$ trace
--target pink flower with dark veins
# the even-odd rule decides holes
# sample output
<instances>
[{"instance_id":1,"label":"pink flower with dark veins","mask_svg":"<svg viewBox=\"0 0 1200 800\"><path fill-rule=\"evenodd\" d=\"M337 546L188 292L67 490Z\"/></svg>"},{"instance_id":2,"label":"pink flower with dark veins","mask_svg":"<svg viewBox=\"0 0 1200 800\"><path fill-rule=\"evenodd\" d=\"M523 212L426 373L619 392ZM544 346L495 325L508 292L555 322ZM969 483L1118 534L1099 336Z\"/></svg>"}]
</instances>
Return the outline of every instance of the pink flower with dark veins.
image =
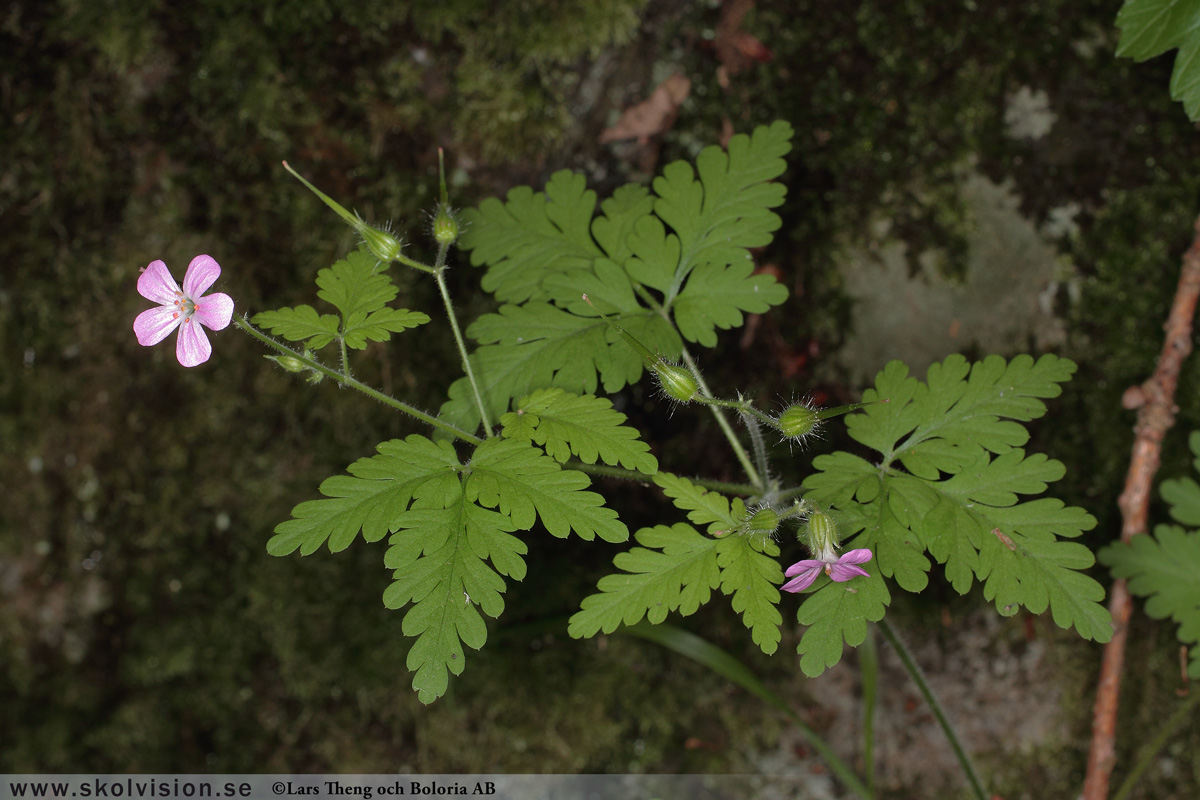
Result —
<instances>
[{"instance_id":1,"label":"pink flower with dark veins","mask_svg":"<svg viewBox=\"0 0 1200 800\"><path fill-rule=\"evenodd\" d=\"M192 260L186 271L182 289L174 280L164 262L160 260L152 261L139 277L137 287L140 295L160 305L138 315L133 325L139 344L146 346L157 344L178 328L176 351L178 362L185 367L195 367L211 357L211 346L203 329L222 330L230 324L234 308L233 300L225 293L203 294L219 277L221 270L216 261L208 255L199 255Z\"/></svg>"},{"instance_id":2,"label":"pink flower with dark veins","mask_svg":"<svg viewBox=\"0 0 1200 800\"><path fill-rule=\"evenodd\" d=\"M871 549L859 549L851 550L837 557L831 549L820 553L821 558L801 560L789 567L785 572L786 577L793 578L781 587L783 591L796 593L801 592L811 586L821 572L830 576L833 581L844 582L860 576L869 577L869 573L857 565L870 561L873 555Z\"/></svg>"}]
</instances>

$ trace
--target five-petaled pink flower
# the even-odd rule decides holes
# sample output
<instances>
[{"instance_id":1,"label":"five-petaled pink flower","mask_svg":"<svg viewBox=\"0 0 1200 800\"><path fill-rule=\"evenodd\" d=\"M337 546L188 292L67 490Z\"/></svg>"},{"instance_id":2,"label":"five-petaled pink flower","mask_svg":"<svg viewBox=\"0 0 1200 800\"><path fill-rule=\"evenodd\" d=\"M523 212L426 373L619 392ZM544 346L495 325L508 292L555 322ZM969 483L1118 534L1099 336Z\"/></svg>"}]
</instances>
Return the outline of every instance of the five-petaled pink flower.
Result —
<instances>
[{"instance_id":1,"label":"five-petaled pink flower","mask_svg":"<svg viewBox=\"0 0 1200 800\"><path fill-rule=\"evenodd\" d=\"M211 346L202 326L215 330L221 330L228 326L232 318L234 303L225 293L203 294L219 277L221 270L216 261L208 255L199 255L192 260L186 271L182 289L174 280L164 262L160 260L152 261L139 277L137 287L142 296L160 304L158 308L149 309L138 315L133 326L138 342L144 346L157 344L179 327L176 352L179 363L185 367L195 367L211 357Z\"/></svg>"},{"instance_id":2,"label":"five-petaled pink flower","mask_svg":"<svg viewBox=\"0 0 1200 800\"><path fill-rule=\"evenodd\" d=\"M871 561L872 551L868 549L855 549L847 552L838 557L830 550L823 551L820 558L802 560L794 564L786 570L785 577L793 578L782 586L783 591L796 593L804 591L813 583L822 571L831 577L833 581L843 582L859 576L869 577L869 573L857 565Z\"/></svg>"}]
</instances>

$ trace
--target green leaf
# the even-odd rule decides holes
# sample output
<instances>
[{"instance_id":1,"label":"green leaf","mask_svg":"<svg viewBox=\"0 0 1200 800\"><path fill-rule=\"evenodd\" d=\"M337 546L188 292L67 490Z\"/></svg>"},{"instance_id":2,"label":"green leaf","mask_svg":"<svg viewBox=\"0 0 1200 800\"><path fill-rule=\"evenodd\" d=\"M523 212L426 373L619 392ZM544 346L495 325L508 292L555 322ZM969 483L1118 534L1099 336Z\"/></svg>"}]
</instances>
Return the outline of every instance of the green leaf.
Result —
<instances>
[{"instance_id":1,"label":"green leaf","mask_svg":"<svg viewBox=\"0 0 1200 800\"><path fill-rule=\"evenodd\" d=\"M1200 28L1200 0L1126 0L1116 17L1116 26L1122 30L1116 55L1143 61L1180 46Z\"/></svg>"},{"instance_id":2,"label":"green leaf","mask_svg":"<svg viewBox=\"0 0 1200 800\"><path fill-rule=\"evenodd\" d=\"M867 634L866 622L876 622L882 619L891 598L885 582L880 575L872 574L869 578L859 577L844 583L828 581L816 591L808 595L796 614L798 623L808 626L798 646L801 670L809 677L817 677L826 669L835 665L841 660L844 642L854 648L862 643Z\"/></svg>"},{"instance_id":3,"label":"green leaf","mask_svg":"<svg viewBox=\"0 0 1200 800\"><path fill-rule=\"evenodd\" d=\"M705 537L684 522L669 527L661 525L636 531L635 538L640 546L614 557L614 565L625 572L604 576L598 583L599 592L583 599L580 611L571 617L567 633L574 638L589 637L600 631L611 633L622 625L632 625L645 617L652 623L662 622L670 612L678 610L684 616L692 614L710 598L711 591L721 583L716 541Z\"/></svg>"},{"instance_id":4,"label":"green leaf","mask_svg":"<svg viewBox=\"0 0 1200 800\"><path fill-rule=\"evenodd\" d=\"M925 383L909 377L903 364L892 362L878 375L875 388L864 393L864 400L889 399L846 417L850 436L882 454L877 464L843 453L813 459L817 472L805 479L806 498L822 507L835 509L844 547L871 548L874 558L867 566L873 580L890 578L907 591L921 591L927 584L931 558L944 566L946 578L959 593L967 593L977 580L1002 614L1013 614L1020 605L1037 614L1049 608L1057 625L1074 628L1082 637L1107 642L1113 631L1100 584L1080 572L1094 563L1088 548L1068 541L1096 524L1090 514L1049 498L1022 502L1020 496L1040 494L1064 475L1063 465L1040 454L1027 454L1020 448L1029 438L1022 423L1045 413L1043 399L1057 396L1075 368L1073 363L1048 354L1037 360L1021 355L1009 362L994 356L972 365L958 355L930 367ZM841 652L841 642L853 621L834 620L805 633L806 671L824 665ZM873 604L869 614L882 612Z\"/></svg>"},{"instance_id":5,"label":"green leaf","mask_svg":"<svg viewBox=\"0 0 1200 800\"><path fill-rule=\"evenodd\" d=\"M749 262L727 266L709 262L697 266L676 301L674 307L675 320L683 337L707 347L714 347L717 342L714 328L728 329L742 326L743 312L764 313L772 306L782 304L787 298L787 290L770 275L751 276L753 265Z\"/></svg>"},{"instance_id":6,"label":"green leaf","mask_svg":"<svg viewBox=\"0 0 1200 800\"><path fill-rule=\"evenodd\" d=\"M729 499L718 493L701 488L685 478L664 472L658 472L654 477L654 482L662 488L665 494L673 500L675 506L688 512L688 518L697 525L709 524L708 533L714 535L731 532L741 524L745 515L744 503L738 498L733 499L732 508Z\"/></svg>"},{"instance_id":7,"label":"green leaf","mask_svg":"<svg viewBox=\"0 0 1200 800\"><path fill-rule=\"evenodd\" d=\"M1163 481L1160 487L1160 493L1169 505L1169 513L1176 521L1193 528L1200 527L1200 486L1191 476ZM1200 432L1193 432L1189 438L1189 447L1197 457L1193 463L1195 469L1200 472Z\"/></svg>"},{"instance_id":8,"label":"green leaf","mask_svg":"<svg viewBox=\"0 0 1200 800\"><path fill-rule=\"evenodd\" d=\"M1147 599L1145 612L1154 619L1170 618L1179 625L1177 635L1180 642L1189 646L1190 658L1188 673L1191 678L1200 680L1200 584L1195 580L1200 571L1200 533L1184 530L1176 526L1159 525L1153 535L1136 535L1128 544L1119 542L1102 549L1099 554L1100 561L1111 568L1114 577L1128 579L1130 593Z\"/></svg>"},{"instance_id":9,"label":"green leaf","mask_svg":"<svg viewBox=\"0 0 1200 800\"><path fill-rule=\"evenodd\" d=\"M532 303L522 306L504 305L498 314L486 314L469 327L468 334L485 344L470 356L480 387L493 420L508 411L509 401L541 388L557 387L576 394L594 394L602 384L605 391L612 394L642 376L643 360L600 317L577 316L546 303ZM663 317L645 311L619 316L619 325L664 355L680 353L681 341ZM480 422L466 379L451 386L450 399L441 410L442 418L470 431Z\"/></svg>"},{"instance_id":10,"label":"green leaf","mask_svg":"<svg viewBox=\"0 0 1200 800\"><path fill-rule=\"evenodd\" d=\"M623 263L631 254L627 240L631 233L645 219L649 219L654 205L653 199L645 187L635 184L628 184L615 190L612 196L601 203L602 215L596 218L592 225L592 234L595 240L603 249L612 262Z\"/></svg>"},{"instance_id":11,"label":"green leaf","mask_svg":"<svg viewBox=\"0 0 1200 800\"><path fill-rule=\"evenodd\" d=\"M384 593L384 606L395 610L412 603L402 622L403 634L417 638L407 655L406 666L414 673L412 685L422 703L431 703L446 692L450 674L462 674L466 661L462 644L478 650L485 644L487 629L479 610L494 618L503 611L504 574L519 580L525 576L525 544L509 533L515 526L503 515L469 503L460 490L443 507L415 508L398 516L384 564L394 570L394 581ZM495 569L485 562L490 558Z\"/></svg>"},{"instance_id":12,"label":"green leaf","mask_svg":"<svg viewBox=\"0 0 1200 800\"><path fill-rule=\"evenodd\" d=\"M1200 0L1127 0L1118 14L1116 24L1122 31L1116 55L1143 61L1173 49L1179 48L1170 81L1171 98L1184 102L1185 111L1193 122L1200 118Z\"/></svg>"},{"instance_id":13,"label":"green leaf","mask_svg":"<svg viewBox=\"0 0 1200 800\"><path fill-rule=\"evenodd\" d=\"M592 240L589 230L596 205L596 193L586 189L585 177L564 169L552 175L543 192L534 193L528 186L510 190L505 203L493 198L463 213L466 227L459 244L471 253L471 264L489 266L481 285L504 303L546 299L539 286L546 276L589 270L592 260L603 254ZM621 218L621 210L631 203L627 196L614 212Z\"/></svg>"},{"instance_id":14,"label":"green leaf","mask_svg":"<svg viewBox=\"0 0 1200 800\"><path fill-rule=\"evenodd\" d=\"M395 297L398 291L386 273L376 273L378 261L364 246L333 265L319 272L316 281L319 287L318 296L335 306L341 314L341 320L330 314L319 315L311 306L305 305L260 313L254 316L254 323L293 342L308 339L306 346L316 350L338 339L344 339L347 346L356 349L364 349L369 341L387 341L391 335L428 322L430 318L424 313L385 307Z\"/></svg>"},{"instance_id":15,"label":"green leaf","mask_svg":"<svg viewBox=\"0 0 1200 800\"><path fill-rule=\"evenodd\" d=\"M404 309L384 308L369 313L357 312L346 319L344 334L347 347L358 349L365 349L368 340L382 342L390 339L390 333L398 333L410 328L430 322L430 318L427 314Z\"/></svg>"},{"instance_id":16,"label":"green leaf","mask_svg":"<svg viewBox=\"0 0 1200 800\"><path fill-rule=\"evenodd\" d=\"M793 130L787 122L777 121L773 125L757 127L751 136L740 134L730 138L726 151L716 146L707 147L697 156L695 172L687 162L679 161L669 164L652 184L657 198L654 209L657 216L670 227L680 242L682 256L674 271L674 290L667 299L672 300L689 273L698 265L708 263L723 265L741 264L750 260L749 248L767 245L780 224L779 218L768 210L783 204L785 185L771 182L785 171L786 165L782 157L789 152Z\"/></svg>"},{"instance_id":17,"label":"green leaf","mask_svg":"<svg viewBox=\"0 0 1200 800\"><path fill-rule=\"evenodd\" d=\"M362 246L357 250L351 253L328 268L319 271L316 280L319 289L318 296L336 307L344 319L348 319L359 313L367 314L380 309L396 297L398 291L386 273L377 273L378 259Z\"/></svg>"},{"instance_id":18,"label":"green leaf","mask_svg":"<svg viewBox=\"0 0 1200 800\"><path fill-rule=\"evenodd\" d=\"M451 446L446 442L435 443L421 436L412 435L403 440L392 440L378 445L378 455L357 460L347 468L351 476L334 476L325 480L319 488L325 499L302 502L293 509L292 518L279 524L267 545L268 553L277 556L287 555L299 548L302 555L311 554L327 541L333 553L347 548L362 529L366 541L377 541L389 532L393 520L407 508L415 494L428 484L448 479L457 484L457 472L461 467Z\"/></svg>"},{"instance_id":19,"label":"green leaf","mask_svg":"<svg viewBox=\"0 0 1200 800\"><path fill-rule=\"evenodd\" d=\"M783 582L783 571L778 562L779 548L769 538L757 539L745 536L727 536L717 541L717 562L721 571L720 586L723 593L732 596L732 608L742 615L744 624L751 630L753 640L766 654L772 654L777 650L781 637L782 617L778 609L780 593L777 587Z\"/></svg>"},{"instance_id":20,"label":"green leaf","mask_svg":"<svg viewBox=\"0 0 1200 800\"><path fill-rule=\"evenodd\" d=\"M769 275L750 277L754 266L749 250L769 243L781 220L769 210L783 203L785 186L773 182L787 167L782 158L790 149L791 126L783 121L757 128L751 136L733 136L726 149L706 147L697 158L696 169L682 161L669 164L653 184L655 193L654 216L637 218L627 242L632 256L624 263L629 275L641 284L664 293L663 307L672 313L683 337L707 346L716 345L715 328L729 328L742 324L743 312L762 313L786 299L786 290Z\"/></svg>"},{"instance_id":21,"label":"green leaf","mask_svg":"<svg viewBox=\"0 0 1200 800\"><path fill-rule=\"evenodd\" d=\"M307 346L313 350L317 350L338 338L340 333L338 316L329 314L319 315L314 308L308 305L301 305L293 308L283 308L272 311L260 312L254 316L253 323L291 341L300 341L308 339Z\"/></svg>"},{"instance_id":22,"label":"green leaf","mask_svg":"<svg viewBox=\"0 0 1200 800\"><path fill-rule=\"evenodd\" d=\"M504 437L534 442L544 448L549 456L564 464L572 454L584 463L595 464L599 458L609 465L619 465L648 474L657 473L657 461L649 452L649 446L641 440L636 430L623 424L627 417L613 409L610 401L590 395L579 396L556 389L544 389L522 399L517 403L517 410L501 417Z\"/></svg>"},{"instance_id":23,"label":"green leaf","mask_svg":"<svg viewBox=\"0 0 1200 800\"><path fill-rule=\"evenodd\" d=\"M563 539L573 532L587 542L598 536L607 542L622 542L628 539L628 529L617 520L617 513L604 506L601 495L583 490L590 485L590 480L581 472L562 469L559 463L521 440L493 438L485 441L476 450L470 465L465 491L467 498L489 508L497 508L520 529L528 530L534 524L535 513L549 533Z\"/></svg>"}]
</instances>

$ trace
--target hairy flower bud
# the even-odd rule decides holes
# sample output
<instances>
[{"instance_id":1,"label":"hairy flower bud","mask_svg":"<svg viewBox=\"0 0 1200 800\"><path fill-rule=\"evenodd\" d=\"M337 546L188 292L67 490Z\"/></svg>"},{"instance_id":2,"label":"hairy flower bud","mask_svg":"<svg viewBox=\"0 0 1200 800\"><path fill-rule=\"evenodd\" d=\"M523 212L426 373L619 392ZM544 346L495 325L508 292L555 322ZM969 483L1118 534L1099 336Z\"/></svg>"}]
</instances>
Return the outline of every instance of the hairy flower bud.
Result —
<instances>
[{"instance_id":1,"label":"hairy flower bud","mask_svg":"<svg viewBox=\"0 0 1200 800\"><path fill-rule=\"evenodd\" d=\"M394 260L401 254L402 244L394 235L360 221L355 227L372 254L386 264Z\"/></svg>"},{"instance_id":2,"label":"hairy flower bud","mask_svg":"<svg viewBox=\"0 0 1200 800\"><path fill-rule=\"evenodd\" d=\"M435 215L433 223L433 237L440 246L451 246L457 239L460 232L460 226L455 212L443 203L439 203Z\"/></svg>"},{"instance_id":3,"label":"hairy flower bud","mask_svg":"<svg viewBox=\"0 0 1200 800\"><path fill-rule=\"evenodd\" d=\"M662 360L653 363L653 368L659 380L661 388L667 396L682 403L690 402L697 394L699 389L697 379L686 369Z\"/></svg>"},{"instance_id":4,"label":"hairy flower bud","mask_svg":"<svg viewBox=\"0 0 1200 800\"><path fill-rule=\"evenodd\" d=\"M820 422L818 412L800 403L796 403L787 408L777 419L777 427L788 439L800 440L815 432L819 426Z\"/></svg>"},{"instance_id":5,"label":"hairy flower bud","mask_svg":"<svg viewBox=\"0 0 1200 800\"><path fill-rule=\"evenodd\" d=\"M294 373L298 373L303 371L307 368L299 359L293 356L273 356L267 355L266 358L275 362L281 367L287 371Z\"/></svg>"},{"instance_id":6,"label":"hairy flower bud","mask_svg":"<svg viewBox=\"0 0 1200 800\"><path fill-rule=\"evenodd\" d=\"M770 508L762 508L754 513L746 522L746 529L749 534L772 535L778 529L780 522L780 518L779 514Z\"/></svg>"},{"instance_id":7,"label":"hairy flower bud","mask_svg":"<svg viewBox=\"0 0 1200 800\"><path fill-rule=\"evenodd\" d=\"M809 540L809 545L814 554L832 554L839 545L839 537L836 523L830 515L820 511L814 511L809 518L807 525Z\"/></svg>"}]
</instances>

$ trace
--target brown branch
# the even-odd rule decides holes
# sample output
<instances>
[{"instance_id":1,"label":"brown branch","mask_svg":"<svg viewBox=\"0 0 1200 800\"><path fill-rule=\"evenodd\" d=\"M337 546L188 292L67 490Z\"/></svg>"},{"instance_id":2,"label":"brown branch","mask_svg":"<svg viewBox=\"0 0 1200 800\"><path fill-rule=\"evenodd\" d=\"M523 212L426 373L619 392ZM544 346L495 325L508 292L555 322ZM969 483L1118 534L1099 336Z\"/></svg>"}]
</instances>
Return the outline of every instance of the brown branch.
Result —
<instances>
[{"instance_id":1,"label":"brown branch","mask_svg":"<svg viewBox=\"0 0 1200 800\"><path fill-rule=\"evenodd\" d=\"M1127 390L1123 399L1126 408L1138 410L1135 437L1126 484L1118 502L1123 519L1121 541L1129 542L1133 536L1146 532L1152 482L1160 464L1162 440L1173 424L1176 410L1174 399L1182 364L1191 351L1193 320L1200 291L1200 222L1195 223L1196 235L1190 248L1185 254L1173 305L1165 326L1165 341L1156 371L1145 383ZM1082 800L1105 800L1115 757L1115 731L1121 678L1132 602L1124 579L1117 579L1113 585L1109 604L1115 632L1104 651L1093 714L1092 738Z\"/></svg>"}]
</instances>

